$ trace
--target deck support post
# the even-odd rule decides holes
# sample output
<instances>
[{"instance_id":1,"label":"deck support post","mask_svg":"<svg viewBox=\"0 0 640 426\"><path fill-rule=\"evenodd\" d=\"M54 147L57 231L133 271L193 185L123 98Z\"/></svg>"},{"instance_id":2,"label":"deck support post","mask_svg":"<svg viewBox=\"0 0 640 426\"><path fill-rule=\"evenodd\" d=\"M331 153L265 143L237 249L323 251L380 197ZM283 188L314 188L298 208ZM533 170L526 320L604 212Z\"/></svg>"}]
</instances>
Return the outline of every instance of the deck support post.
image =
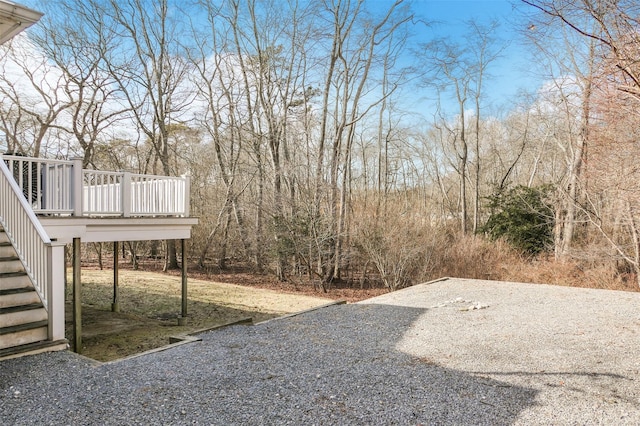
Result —
<instances>
[{"instance_id":1,"label":"deck support post","mask_svg":"<svg viewBox=\"0 0 640 426\"><path fill-rule=\"evenodd\" d=\"M182 289L181 293L182 301L182 305L181 314L178 318L178 325L186 325L187 319L187 262L186 243L186 239L181 239L182 264L181 267Z\"/></svg>"},{"instance_id":2,"label":"deck support post","mask_svg":"<svg viewBox=\"0 0 640 426\"><path fill-rule=\"evenodd\" d=\"M119 252L119 242L117 241L113 243L113 301L111 307L112 312L120 312L119 305L119 258L118 260Z\"/></svg>"},{"instance_id":3,"label":"deck support post","mask_svg":"<svg viewBox=\"0 0 640 426\"><path fill-rule=\"evenodd\" d=\"M47 291L48 299L47 304L49 315L49 330L48 334L49 340L55 341L65 339L65 294L66 276L65 253L65 244L54 240L49 249L51 253L48 275L48 286Z\"/></svg>"},{"instance_id":4,"label":"deck support post","mask_svg":"<svg viewBox=\"0 0 640 426\"><path fill-rule=\"evenodd\" d=\"M73 327L74 351L79 354L82 353L82 323L81 300L81 267L80 263L81 255L81 242L80 238L73 238Z\"/></svg>"}]
</instances>

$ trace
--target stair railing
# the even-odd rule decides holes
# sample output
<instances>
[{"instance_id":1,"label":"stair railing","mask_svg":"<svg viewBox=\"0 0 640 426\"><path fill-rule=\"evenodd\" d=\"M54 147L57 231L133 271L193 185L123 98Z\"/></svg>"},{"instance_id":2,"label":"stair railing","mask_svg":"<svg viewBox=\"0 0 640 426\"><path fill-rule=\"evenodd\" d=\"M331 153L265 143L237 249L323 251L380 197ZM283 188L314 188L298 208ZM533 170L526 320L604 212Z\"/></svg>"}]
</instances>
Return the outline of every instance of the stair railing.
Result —
<instances>
[{"instance_id":1,"label":"stair railing","mask_svg":"<svg viewBox=\"0 0 640 426\"><path fill-rule=\"evenodd\" d=\"M0 161L0 223L14 247L45 307L48 311L49 291L51 277L49 277L51 271L53 254L52 243L36 216L24 195L4 161Z\"/></svg>"}]
</instances>

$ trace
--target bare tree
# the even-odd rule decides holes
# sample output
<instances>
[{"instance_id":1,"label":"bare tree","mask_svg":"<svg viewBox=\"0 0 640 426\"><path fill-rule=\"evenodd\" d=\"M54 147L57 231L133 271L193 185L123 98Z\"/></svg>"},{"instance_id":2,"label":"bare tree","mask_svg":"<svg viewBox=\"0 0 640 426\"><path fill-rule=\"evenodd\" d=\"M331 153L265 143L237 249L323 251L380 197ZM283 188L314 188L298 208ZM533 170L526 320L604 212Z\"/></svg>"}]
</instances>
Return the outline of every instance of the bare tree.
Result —
<instances>
[{"instance_id":1,"label":"bare tree","mask_svg":"<svg viewBox=\"0 0 640 426\"><path fill-rule=\"evenodd\" d=\"M115 49L114 39L115 34L110 22L102 19L104 9L96 2L89 2L74 0L64 0L53 5L49 3L44 5L45 16L41 26L30 34L40 50L61 74L61 89L70 103L59 126L75 137L85 167L96 166L93 158L96 144L114 135L111 128L128 113L128 107L122 105L113 77L107 73L104 59L109 51ZM73 15L81 18L70 22L68 17Z\"/></svg>"},{"instance_id":2,"label":"bare tree","mask_svg":"<svg viewBox=\"0 0 640 426\"><path fill-rule=\"evenodd\" d=\"M318 264L325 284L329 284L340 275L341 255L348 207L347 186L352 158L352 148L355 140L357 123L385 98L373 92L371 85L373 78L372 67L379 58L390 52L378 50L401 28L410 20L410 16L401 8L402 1L398 0L376 17L368 14L361 0L353 4L347 1L335 0L324 2L322 12L332 24L331 48L327 61L320 114L320 132L318 136L318 156L316 164L316 180L314 210L317 217L321 211L321 200L326 200L331 234L325 249L320 255ZM328 153L328 182L325 178L325 157ZM366 95L370 100L364 101Z\"/></svg>"},{"instance_id":3,"label":"bare tree","mask_svg":"<svg viewBox=\"0 0 640 426\"><path fill-rule=\"evenodd\" d=\"M309 21L308 16L310 12L309 6L302 6L296 0L288 3L288 14L282 14L282 3L277 1L269 2L249 1L248 6L251 23L250 42L255 52L249 70L256 87L257 138L264 141L270 162L272 177L272 206L269 214L277 257L276 274L280 280L285 280L288 267L288 258L291 253L287 236L287 223L292 215L293 199L286 202L287 194L295 194L295 177L288 172L293 170L290 143L295 143L297 138L289 133L289 125L296 119L295 110L304 105L308 94L304 86L305 63L306 55L305 49L308 42L308 30L304 27Z\"/></svg>"},{"instance_id":4,"label":"bare tree","mask_svg":"<svg viewBox=\"0 0 640 426\"><path fill-rule=\"evenodd\" d=\"M5 134L9 151L18 152L36 157L40 157L47 148L47 138L64 130L59 119L63 113L73 105L73 100L69 99L63 89L66 85L64 77L33 44L23 37L19 38L2 47L3 53L0 74L0 98L2 107L0 109L0 130ZM49 147L57 154L56 150L66 148L58 143Z\"/></svg>"},{"instance_id":5,"label":"bare tree","mask_svg":"<svg viewBox=\"0 0 640 426\"><path fill-rule=\"evenodd\" d=\"M628 93L633 99L640 100L640 71L637 66L637 54L636 47L640 41L640 35L637 30L639 19L640 5L633 1L570 0L521 0L525 4L531 6L546 15L562 22L565 27L579 35L593 41L598 48L607 59L621 73L616 85L618 90Z\"/></svg>"},{"instance_id":6,"label":"bare tree","mask_svg":"<svg viewBox=\"0 0 640 426\"><path fill-rule=\"evenodd\" d=\"M505 47L504 45L499 45L494 35L498 27L497 21L492 22L487 26L480 25L476 22L470 20L469 25L473 31L469 34L469 39L475 40L471 51L473 58L474 74L472 91L475 111L474 122L474 131L475 135L474 146L475 155L474 170L474 196L473 233L477 233L480 217L480 200L481 196L480 192L481 182L481 143L483 130L481 124L481 118L483 109L484 87L485 81L489 76L488 71L493 62L498 59Z\"/></svg>"},{"instance_id":7,"label":"bare tree","mask_svg":"<svg viewBox=\"0 0 640 426\"><path fill-rule=\"evenodd\" d=\"M186 108L191 104L193 95L186 85L187 77L190 70L189 65L181 48L185 43L185 35L176 19L170 17L170 8L178 15L180 10L169 0L163 0L153 3L143 0L131 0L121 1L109 0L102 16L114 22L118 36L119 48L105 52L105 62L111 77L115 80L133 115L134 123L146 137L164 174L168 175L177 172L171 169L169 138L171 125L185 120ZM178 267L175 244L168 241L168 251L164 269L173 269Z\"/></svg>"},{"instance_id":8,"label":"bare tree","mask_svg":"<svg viewBox=\"0 0 640 426\"><path fill-rule=\"evenodd\" d=\"M619 80L614 77L619 72L614 64L605 61L601 63L604 72L593 82L593 86L599 88L593 95L592 107L599 124L590 127L591 140L589 161L585 170L589 177L589 186L582 206L589 223L612 250L598 254L621 261L631 268L636 277L636 281L640 286L640 199L638 195L640 188L638 184L640 173L636 159L640 152L637 147L638 131L640 120L634 94L618 89ZM592 247L592 251L598 252L598 247Z\"/></svg>"},{"instance_id":9,"label":"bare tree","mask_svg":"<svg viewBox=\"0 0 640 426\"><path fill-rule=\"evenodd\" d=\"M482 137L481 116L484 95L483 91L485 81L489 76L488 72L491 64L497 59L504 48L498 44L494 37L497 26L495 22L485 27L472 20L468 25L471 30L464 45L445 39L437 39L423 46L423 55L426 72L425 76L426 84L436 88L440 99L452 95L455 100L455 119L450 119L440 107L439 126L446 129L457 157L456 168L459 175L459 206L460 226L463 234L469 231L468 194L468 181L472 179L475 185L473 201L473 233L478 229L480 202L481 143ZM470 123L467 111L470 107L474 108L472 124ZM471 177L469 169L473 165L473 174Z\"/></svg>"},{"instance_id":10,"label":"bare tree","mask_svg":"<svg viewBox=\"0 0 640 426\"><path fill-rule=\"evenodd\" d=\"M573 47L573 51L588 52L588 73L579 74L582 90L582 111L578 135L582 143L577 151L581 153L582 162L576 161L570 169L573 178L582 169L581 175L589 178L588 187L582 186L582 200L578 205L591 226L613 250L613 254L631 266L640 284L640 251L638 203L636 183L638 179L634 156L637 137L636 131L638 116L636 111L640 95L640 69L637 65L638 47L638 14L640 7L636 2L621 1L611 2L587 0L572 1L560 0L522 0L549 20L555 21L566 32L582 39L583 50ZM565 227L565 244L572 231L572 227ZM587 149L585 141L589 141L589 162L584 161ZM567 209L567 220L571 212Z\"/></svg>"},{"instance_id":11,"label":"bare tree","mask_svg":"<svg viewBox=\"0 0 640 426\"><path fill-rule=\"evenodd\" d=\"M584 195L586 184L583 171L590 139L589 132L591 125L591 99L593 95L593 84L599 64L597 38L604 34L603 29L591 13L592 2L588 1L559 5L563 2L523 2L542 12L541 16L532 16L528 38L542 54L542 63L546 63L550 78L559 97L562 112L564 113L568 144L564 141L559 141L566 155L567 173L559 184L559 204L557 208L555 236L555 253L557 259L566 259L570 254L575 231L580 200ZM590 37L583 37L572 29L578 27L588 29ZM567 14L561 13L559 7Z\"/></svg>"},{"instance_id":12,"label":"bare tree","mask_svg":"<svg viewBox=\"0 0 640 426\"><path fill-rule=\"evenodd\" d=\"M243 210L240 199L244 186L241 180L241 157L244 147L239 126L243 118L238 115L242 110L241 82L236 70L239 61L234 56L223 53L232 49L232 42L230 37L231 29L237 15L225 15L223 10L208 2L203 2L202 7L206 13L208 24L203 30L201 25L192 24L196 39L199 41L191 54L191 58L195 71L194 82L197 92L198 100L205 103L204 113L199 121L208 134L213 145L219 177L224 185L225 200L213 227L208 233L200 255L200 265L204 267L207 254L217 233L221 230L224 236L219 242L218 267L224 269L226 264L230 219L234 217L245 251L245 255L249 255L250 248Z\"/></svg>"}]
</instances>

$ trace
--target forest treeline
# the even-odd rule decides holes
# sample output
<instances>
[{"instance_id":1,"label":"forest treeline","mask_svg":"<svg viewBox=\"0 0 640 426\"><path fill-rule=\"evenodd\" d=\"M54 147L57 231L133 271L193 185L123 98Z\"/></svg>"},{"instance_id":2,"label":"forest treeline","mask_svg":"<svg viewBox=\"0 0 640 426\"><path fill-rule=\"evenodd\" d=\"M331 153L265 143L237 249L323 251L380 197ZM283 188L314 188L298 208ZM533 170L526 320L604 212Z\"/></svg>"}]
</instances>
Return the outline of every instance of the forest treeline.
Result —
<instances>
[{"instance_id":1,"label":"forest treeline","mask_svg":"<svg viewBox=\"0 0 640 426\"><path fill-rule=\"evenodd\" d=\"M543 85L523 91L507 105L491 105L486 91L507 44L497 36L498 23L469 21L465 38L419 38L429 25L428 9L419 12L407 1L371 2L352 0L233 0L181 2L170 0L56 0L28 4L46 14L39 24L0 50L0 130L5 134L7 150L37 157L81 157L86 168L191 176L191 214L200 218L189 245L189 255L204 268L223 270L239 262L257 272L274 273L280 280L300 279L325 289L341 279L360 284L372 280L393 290L442 275L554 281L559 274L533 275L535 268L583 277L594 271L596 281L633 282L640 277L640 197L638 155L640 83L638 18L640 6L631 1L563 0L523 0L517 4L522 37L513 41L531 53L531 72L537 72ZM173 241L162 245L128 244L133 255L162 252L168 267L177 267L179 256Z\"/></svg>"}]
</instances>

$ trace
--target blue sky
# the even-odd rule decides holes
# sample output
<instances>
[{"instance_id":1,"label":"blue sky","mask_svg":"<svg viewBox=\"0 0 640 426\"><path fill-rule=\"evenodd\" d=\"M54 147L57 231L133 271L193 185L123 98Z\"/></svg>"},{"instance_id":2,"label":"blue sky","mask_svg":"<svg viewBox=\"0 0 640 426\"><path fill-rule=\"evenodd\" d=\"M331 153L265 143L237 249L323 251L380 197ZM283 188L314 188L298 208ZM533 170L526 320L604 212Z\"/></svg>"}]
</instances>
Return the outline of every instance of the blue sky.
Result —
<instances>
[{"instance_id":1,"label":"blue sky","mask_svg":"<svg viewBox=\"0 0 640 426\"><path fill-rule=\"evenodd\" d=\"M494 20L501 24L497 37L510 43L499 60L495 62L489 71L492 78L486 81L485 92L487 99L493 107L510 106L519 90L523 88L534 92L541 83L530 73L527 51L518 40L517 26L526 26L527 22L519 21L515 6L524 7L520 0L410 0L416 16L431 23L430 28L419 24L415 28L418 33L417 41L424 42L434 38L450 37L452 41L463 43L468 21L474 19L481 23L487 23ZM391 0L367 0L368 4L386 10L391 4ZM25 4L34 6L38 0L19 0ZM422 110L428 102L416 99L420 105L417 109Z\"/></svg>"},{"instance_id":2,"label":"blue sky","mask_svg":"<svg viewBox=\"0 0 640 426\"><path fill-rule=\"evenodd\" d=\"M500 23L499 31L496 36L509 44L504 51L501 58L494 63L490 70L492 77L488 82L486 94L492 105L496 107L512 103L520 88L534 92L541 83L531 71L531 66L527 49L519 40L518 30L527 25L519 16L515 6L521 7L525 6L516 0L413 0L414 12L432 23L431 27L424 30L423 37L430 38L450 37L453 41L464 43L464 35L467 30L466 22L472 19L476 20L480 23L488 23L494 20Z\"/></svg>"},{"instance_id":3,"label":"blue sky","mask_svg":"<svg viewBox=\"0 0 640 426\"><path fill-rule=\"evenodd\" d=\"M481 18L499 18L510 15L513 8L511 0L414 0L414 3L416 11L432 19L445 21L453 23L457 21L462 22L474 17Z\"/></svg>"}]
</instances>

